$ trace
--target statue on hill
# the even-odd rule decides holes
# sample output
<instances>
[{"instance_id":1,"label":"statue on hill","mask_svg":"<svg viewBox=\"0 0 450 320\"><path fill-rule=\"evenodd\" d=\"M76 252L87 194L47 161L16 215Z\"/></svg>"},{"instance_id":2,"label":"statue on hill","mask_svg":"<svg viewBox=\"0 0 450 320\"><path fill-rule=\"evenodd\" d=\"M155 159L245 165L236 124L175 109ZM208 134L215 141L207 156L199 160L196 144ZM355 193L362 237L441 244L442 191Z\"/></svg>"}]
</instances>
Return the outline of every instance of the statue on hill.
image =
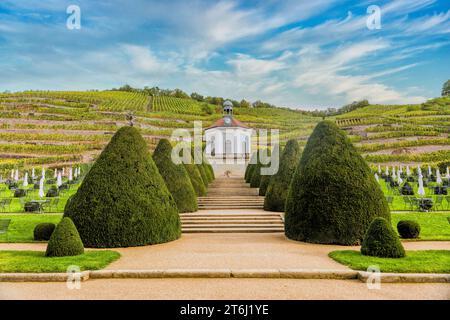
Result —
<instances>
[{"instance_id":1,"label":"statue on hill","mask_svg":"<svg viewBox=\"0 0 450 320\"><path fill-rule=\"evenodd\" d=\"M128 121L130 126L134 126L134 122L136 117L135 118L134 112L130 111L126 114L126 120Z\"/></svg>"}]
</instances>

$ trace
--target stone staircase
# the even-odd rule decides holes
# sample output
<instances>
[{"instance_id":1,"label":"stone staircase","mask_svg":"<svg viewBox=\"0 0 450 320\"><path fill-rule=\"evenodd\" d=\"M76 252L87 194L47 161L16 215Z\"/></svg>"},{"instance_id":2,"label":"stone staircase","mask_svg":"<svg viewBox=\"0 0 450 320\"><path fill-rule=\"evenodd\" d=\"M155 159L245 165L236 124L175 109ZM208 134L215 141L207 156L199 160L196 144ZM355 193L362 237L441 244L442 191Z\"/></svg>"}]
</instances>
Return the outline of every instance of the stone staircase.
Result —
<instances>
[{"instance_id":1,"label":"stone staircase","mask_svg":"<svg viewBox=\"0 0 450 320\"><path fill-rule=\"evenodd\" d=\"M229 177L231 178L220 177L209 185L207 197L198 197L199 211L195 213L188 213L180 214L183 233L263 233L284 232L284 225L282 217L279 213L267 212L263 211L264 197L260 197L256 188L250 188L250 185L246 183L242 177Z\"/></svg>"}]
</instances>

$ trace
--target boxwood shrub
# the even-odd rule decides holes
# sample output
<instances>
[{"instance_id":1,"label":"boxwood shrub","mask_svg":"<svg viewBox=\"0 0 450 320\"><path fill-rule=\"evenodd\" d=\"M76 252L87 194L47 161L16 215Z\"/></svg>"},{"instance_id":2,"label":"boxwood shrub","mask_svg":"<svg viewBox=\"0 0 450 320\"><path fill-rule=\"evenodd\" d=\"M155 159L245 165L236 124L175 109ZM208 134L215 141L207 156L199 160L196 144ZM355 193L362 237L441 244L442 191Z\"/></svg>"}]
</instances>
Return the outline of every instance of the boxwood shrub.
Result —
<instances>
[{"instance_id":1,"label":"boxwood shrub","mask_svg":"<svg viewBox=\"0 0 450 320\"><path fill-rule=\"evenodd\" d=\"M33 232L35 241L48 241L50 238L55 229L56 225L52 223L41 223L37 225L36 225Z\"/></svg>"},{"instance_id":2,"label":"boxwood shrub","mask_svg":"<svg viewBox=\"0 0 450 320\"><path fill-rule=\"evenodd\" d=\"M49 190L47 191L46 196L47 197L58 197L59 195L59 190L57 186L56 185L52 185L54 186L51 186Z\"/></svg>"},{"instance_id":3,"label":"boxwood shrub","mask_svg":"<svg viewBox=\"0 0 450 320\"><path fill-rule=\"evenodd\" d=\"M149 152L147 144L136 128L127 126L119 129L88 172L77 191L66 205L63 217L70 217L73 221L79 232L84 245L88 247L120 247L139 246L167 242L179 238L181 234L180 220L176 204L156 166Z\"/></svg>"},{"instance_id":4,"label":"boxwood shrub","mask_svg":"<svg viewBox=\"0 0 450 320\"><path fill-rule=\"evenodd\" d=\"M362 243L361 250L361 255L389 258L400 258L405 256L405 251L396 233L389 222L385 218L378 217L373 220L369 227Z\"/></svg>"},{"instance_id":5,"label":"boxwood shrub","mask_svg":"<svg viewBox=\"0 0 450 320\"><path fill-rule=\"evenodd\" d=\"M377 217L382 217L390 222L390 212L384 195L367 164L343 132L333 123L329 121L322 121L316 126L305 147L300 161L293 177L286 201L285 232L287 237L294 240L316 243L350 245L360 244L371 222Z\"/></svg>"},{"instance_id":6,"label":"boxwood shrub","mask_svg":"<svg viewBox=\"0 0 450 320\"><path fill-rule=\"evenodd\" d=\"M204 196L207 194L207 190L202 178L199 170L196 164L184 164L184 166L188 174L192 184L197 196Z\"/></svg>"},{"instance_id":7,"label":"boxwood shrub","mask_svg":"<svg viewBox=\"0 0 450 320\"><path fill-rule=\"evenodd\" d=\"M84 253L84 248L83 243L77 230L74 224L70 218L64 217L61 221L56 227L51 236L47 246L46 255L48 257L55 257L74 256L79 255Z\"/></svg>"},{"instance_id":8,"label":"boxwood shrub","mask_svg":"<svg viewBox=\"0 0 450 320\"><path fill-rule=\"evenodd\" d=\"M420 226L416 221L406 220L402 220L398 222L397 226L397 230L401 238L407 239L411 239L418 238L420 234L420 230L421 230Z\"/></svg>"},{"instance_id":9,"label":"boxwood shrub","mask_svg":"<svg viewBox=\"0 0 450 320\"><path fill-rule=\"evenodd\" d=\"M192 184L188 174L185 168L182 164L174 164L171 159L172 149L170 142L166 139L161 139L158 144L153 154L153 159L159 171L165 182L168 189L172 195L177 205L179 212L192 212L197 211L197 198Z\"/></svg>"},{"instance_id":10,"label":"boxwood shrub","mask_svg":"<svg viewBox=\"0 0 450 320\"><path fill-rule=\"evenodd\" d=\"M293 177L299 161L300 149L297 140L289 140L286 145L281 155L278 172L271 179L266 192L264 204L264 209L270 211L285 212L285 207L286 199L292 178Z\"/></svg>"}]
</instances>

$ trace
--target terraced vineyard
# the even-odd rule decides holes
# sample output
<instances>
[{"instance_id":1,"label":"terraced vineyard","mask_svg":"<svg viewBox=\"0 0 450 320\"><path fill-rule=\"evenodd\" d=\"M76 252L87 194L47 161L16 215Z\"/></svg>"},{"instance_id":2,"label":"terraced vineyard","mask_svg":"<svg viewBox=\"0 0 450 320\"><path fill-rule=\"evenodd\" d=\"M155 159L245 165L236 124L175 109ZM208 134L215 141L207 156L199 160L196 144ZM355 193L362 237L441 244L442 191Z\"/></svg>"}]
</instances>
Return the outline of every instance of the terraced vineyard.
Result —
<instances>
[{"instance_id":1,"label":"terraced vineyard","mask_svg":"<svg viewBox=\"0 0 450 320\"><path fill-rule=\"evenodd\" d=\"M200 115L203 113L200 105L197 101L190 99L185 99L173 97L161 96L157 96L152 98L152 111L163 111L185 114L189 114Z\"/></svg>"},{"instance_id":2,"label":"terraced vineyard","mask_svg":"<svg viewBox=\"0 0 450 320\"><path fill-rule=\"evenodd\" d=\"M350 133L358 148L364 155L366 160L374 164L388 164L395 165L400 163L407 164L413 164L424 163L434 165L441 162L446 162L450 160L450 140L448 135L450 131L450 97L435 98L421 105L405 105L391 106L371 105L337 117L336 121L341 127Z\"/></svg>"},{"instance_id":3,"label":"terraced vineyard","mask_svg":"<svg viewBox=\"0 0 450 320\"><path fill-rule=\"evenodd\" d=\"M69 91L28 91L16 93L0 93L0 175L6 176L10 169L16 168L20 169L38 166L55 167L77 163L91 162L97 156L116 130L128 123L125 117L126 111L134 111L136 116L136 126L140 128L151 149L155 147L160 137L170 137L175 128L193 129L193 121L202 121L204 129L222 116L220 112L209 113L202 110L202 104L194 100L160 96L152 98L142 93L115 91L89 91L85 92ZM238 119L255 129L274 128L280 129L280 136L283 142L290 138L297 138L304 144L308 135L320 118L305 115L291 110L279 109L260 109L236 108L235 112ZM221 110L214 105L213 110Z\"/></svg>"}]
</instances>

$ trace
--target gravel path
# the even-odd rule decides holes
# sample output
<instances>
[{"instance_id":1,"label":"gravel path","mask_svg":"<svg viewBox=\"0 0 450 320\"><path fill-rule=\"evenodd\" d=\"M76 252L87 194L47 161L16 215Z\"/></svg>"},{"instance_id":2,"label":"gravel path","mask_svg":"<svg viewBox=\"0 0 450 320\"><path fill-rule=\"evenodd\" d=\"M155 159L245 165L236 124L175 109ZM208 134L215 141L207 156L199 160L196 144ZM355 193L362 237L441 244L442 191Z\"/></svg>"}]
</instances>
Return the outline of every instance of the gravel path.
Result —
<instances>
[{"instance_id":1,"label":"gravel path","mask_svg":"<svg viewBox=\"0 0 450 320\"><path fill-rule=\"evenodd\" d=\"M305 280L283 279L136 279L108 279L106 280L91 280L82 283L80 289L69 290L65 283L0 283L0 299L157 299L244 299L248 300L259 299L281 299L285 300L296 299L399 299L411 300L420 299L433 299L450 300L450 286L446 284L381 284L380 289L369 290L366 284L357 280Z\"/></svg>"}]
</instances>

